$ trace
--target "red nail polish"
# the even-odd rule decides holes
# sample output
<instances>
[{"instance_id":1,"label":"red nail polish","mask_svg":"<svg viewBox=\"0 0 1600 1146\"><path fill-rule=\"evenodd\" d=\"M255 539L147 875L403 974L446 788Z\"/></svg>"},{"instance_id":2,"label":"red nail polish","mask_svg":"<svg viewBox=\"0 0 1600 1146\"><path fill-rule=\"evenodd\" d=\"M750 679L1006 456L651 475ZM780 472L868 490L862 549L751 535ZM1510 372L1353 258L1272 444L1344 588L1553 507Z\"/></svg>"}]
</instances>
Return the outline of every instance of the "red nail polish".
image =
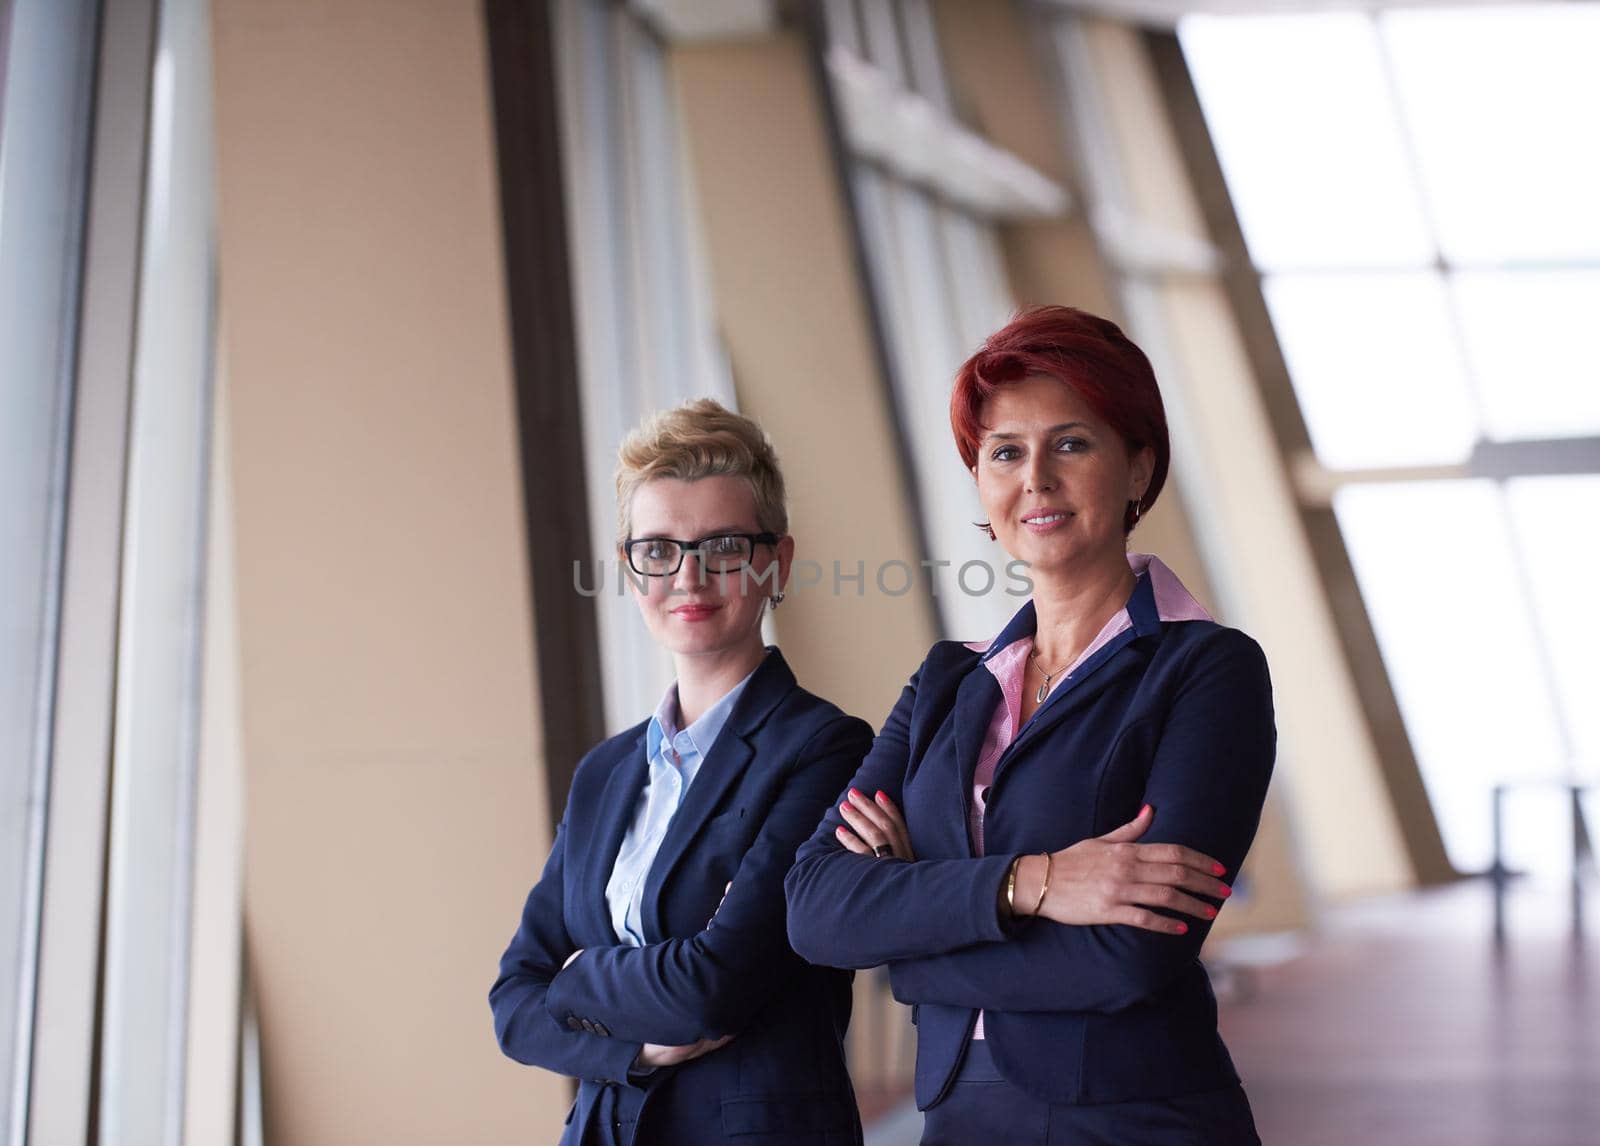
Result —
<instances>
[{"instance_id":1,"label":"red nail polish","mask_svg":"<svg viewBox=\"0 0 1600 1146\"><path fill-rule=\"evenodd\" d=\"M841 814L845 813L846 811L850 810L850 805L847 803L843 803L839 806Z\"/></svg>"},{"instance_id":2,"label":"red nail polish","mask_svg":"<svg viewBox=\"0 0 1600 1146\"><path fill-rule=\"evenodd\" d=\"M852 787L849 791L850 795L861 798L865 798L859 790Z\"/></svg>"},{"instance_id":3,"label":"red nail polish","mask_svg":"<svg viewBox=\"0 0 1600 1146\"><path fill-rule=\"evenodd\" d=\"M1207 919L1215 919L1218 913L1216 908L1207 905L1204 909L1204 914Z\"/></svg>"},{"instance_id":4,"label":"red nail polish","mask_svg":"<svg viewBox=\"0 0 1600 1146\"><path fill-rule=\"evenodd\" d=\"M1188 927L1186 923L1178 922L1176 933L1181 935L1187 933Z\"/></svg>"},{"instance_id":5,"label":"red nail polish","mask_svg":"<svg viewBox=\"0 0 1600 1146\"><path fill-rule=\"evenodd\" d=\"M887 800L887 795L881 790L876 791L876 799L880 801Z\"/></svg>"},{"instance_id":6,"label":"red nail polish","mask_svg":"<svg viewBox=\"0 0 1600 1146\"><path fill-rule=\"evenodd\" d=\"M1141 809L1139 815L1142 816L1151 811L1151 806L1146 802Z\"/></svg>"},{"instance_id":7,"label":"red nail polish","mask_svg":"<svg viewBox=\"0 0 1600 1146\"><path fill-rule=\"evenodd\" d=\"M1220 863L1213 863L1213 873L1218 876L1226 874L1227 869Z\"/></svg>"},{"instance_id":8,"label":"red nail polish","mask_svg":"<svg viewBox=\"0 0 1600 1146\"><path fill-rule=\"evenodd\" d=\"M1224 884L1218 894L1221 898L1226 899L1232 895L1232 888Z\"/></svg>"}]
</instances>

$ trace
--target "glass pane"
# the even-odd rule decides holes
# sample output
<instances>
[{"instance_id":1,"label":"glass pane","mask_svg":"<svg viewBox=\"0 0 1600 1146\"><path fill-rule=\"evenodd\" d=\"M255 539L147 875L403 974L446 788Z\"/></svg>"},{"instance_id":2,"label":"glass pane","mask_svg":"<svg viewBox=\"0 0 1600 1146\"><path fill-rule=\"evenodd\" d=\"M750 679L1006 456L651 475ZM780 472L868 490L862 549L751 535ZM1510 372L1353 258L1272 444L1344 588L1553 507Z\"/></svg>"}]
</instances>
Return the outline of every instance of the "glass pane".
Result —
<instances>
[{"instance_id":1,"label":"glass pane","mask_svg":"<svg viewBox=\"0 0 1600 1146\"><path fill-rule=\"evenodd\" d=\"M991 593L973 595L957 590L956 571L969 560L994 562L995 550L970 523L983 518L975 487L951 443L947 404L951 378L976 341L965 336L977 324L963 309L970 303L974 314L1003 315L1010 309L1010 298L999 291L984 300L957 290L955 281L995 283L982 235L950 230L952 212L939 208L927 194L858 162L852 180L889 343L894 388L915 467L930 558L952 564L942 572L929 573L941 587L937 597L945 634L965 640L992 636L1019 603L1005 594L1003 577ZM980 338L995 328L990 325L975 337Z\"/></svg>"},{"instance_id":2,"label":"glass pane","mask_svg":"<svg viewBox=\"0 0 1600 1146\"><path fill-rule=\"evenodd\" d=\"M626 169L629 182L627 220L633 230L628 250L634 261L633 276L638 298L650 300L637 311L635 330L640 361L650 364L646 373L658 405L667 406L696 394L689 335L696 329L693 292L687 288L682 204L678 199L677 128L672 112L674 105L660 41L619 12L618 22L625 49L620 58L619 86L624 95Z\"/></svg>"},{"instance_id":3,"label":"glass pane","mask_svg":"<svg viewBox=\"0 0 1600 1146\"><path fill-rule=\"evenodd\" d=\"M1574 771L1593 780L1600 779L1600 693L1600 662L1593 653L1600 645L1600 613L1573 595L1587 593L1583 586L1600 566L1600 475L1575 477L1547 477L1515 479L1508 483L1507 497L1514 529L1548 660L1548 671L1565 724Z\"/></svg>"},{"instance_id":4,"label":"glass pane","mask_svg":"<svg viewBox=\"0 0 1600 1146\"><path fill-rule=\"evenodd\" d=\"M153 85L136 336L116 671L116 732L108 854L97 1137L100 1146L154 1146L182 1141L194 851L200 613L204 587L203 545L215 307L209 7L203 0L161 0Z\"/></svg>"},{"instance_id":5,"label":"glass pane","mask_svg":"<svg viewBox=\"0 0 1600 1146\"><path fill-rule=\"evenodd\" d=\"M939 209L939 227L944 256L944 270L953 295L957 324L955 328L961 360L977 349L984 339L1007 322L1016 305L1010 291L998 236L993 225L982 222L961 210L946 207ZM959 362L953 362L951 377Z\"/></svg>"},{"instance_id":6,"label":"glass pane","mask_svg":"<svg viewBox=\"0 0 1600 1146\"><path fill-rule=\"evenodd\" d=\"M865 46L868 59L884 73L897 88L908 88L909 84L893 4L878 0L860 5Z\"/></svg>"},{"instance_id":7,"label":"glass pane","mask_svg":"<svg viewBox=\"0 0 1600 1146\"><path fill-rule=\"evenodd\" d=\"M1396 89L1414 138L1415 151L1444 254L1453 262L1600 257L1600 148L1595 145L1595 119L1600 99L1600 5L1572 4L1473 10L1397 11L1383 17L1381 28L1393 60Z\"/></svg>"},{"instance_id":8,"label":"glass pane","mask_svg":"<svg viewBox=\"0 0 1600 1146\"><path fill-rule=\"evenodd\" d=\"M1491 856L1490 790L1497 781L1557 776L1565 766L1562 742L1513 548L1515 543L1501 491L1489 481L1350 486L1338 493L1335 509L1451 860L1463 870L1484 870ZM1540 814L1537 799L1511 801L1509 851L1514 865L1561 871L1569 845Z\"/></svg>"},{"instance_id":9,"label":"glass pane","mask_svg":"<svg viewBox=\"0 0 1600 1146\"><path fill-rule=\"evenodd\" d=\"M25 1119L33 1034L47 800L61 570L70 373L77 330L78 265L97 20L95 5L81 0L0 7L0 409L0 1141Z\"/></svg>"},{"instance_id":10,"label":"glass pane","mask_svg":"<svg viewBox=\"0 0 1600 1146\"><path fill-rule=\"evenodd\" d=\"M563 0L555 9L563 50L558 54L578 340L592 549L585 583L600 569L615 573L613 474L617 444L644 414L704 393L735 406L730 370L715 331L695 196L681 152L682 137L663 43L630 8L598 0ZM653 707L671 676L670 657L648 638L637 611L626 598L608 590L595 597L608 728L618 731L634 721L637 710Z\"/></svg>"},{"instance_id":11,"label":"glass pane","mask_svg":"<svg viewBox=\"0 0 1600 1146\"><path fill-rule=\"evenodd\" d=\"M943 111L948 112L950 108L949 89L941 58L936 23L927 0L900 0L899 8L907 58L914 89Z\"/></svg>"},{"instance_id":12,"label":"glass pane","mask_svg":"<svg viewBox=\"0 0 1600 1146\"><path fill-rule=\"evenodd\" d=\"M1600 270L1533 272L1474 272L1455 275L1450 279L1471 370L1481 405L1485 435L1500 440L1600 434L1600 350L1594 340L1593 325L1600 312Z\"/></svg>"},{"instance_id":13,"label":"glass pane","mask_svg":"<svg viewBox=\"0 0 1600 1146\"><path fill-rule=\"evenodd\" d=\"M1255 264L1270 270L1310 266L1413 267L1431 262L1434 252L1387 87L1375 25L1366 17L1353 14L1320 14L1288 17L1191 17L1180 22L1180 40Z\"/></svg>"},{"instance_id":14,"label":"glass pane","mask_svg":"<svg viewBox=\"0 0 1600 1146\"><path fill-rule=\"evenodd\" d=\"M1331 468L1351 468L1450 463L1465 460L1477 436L1477 418L1460 359L1451 312L1438 275L1426 273L1380 275L1273 276L1264 282L1264 292L1317 456Z\"/></svg>"},{"instance_id":15,"label":"glass pane","mask_svg":"<svg viewBox=\"0 0 1600 1146\"><path fill-rule=\"evenodd\" d=\"M865 56L855 0L823 0L822 11L825 33L829 44L843 47L859 56Z\"/></svg>"}]
</instances>

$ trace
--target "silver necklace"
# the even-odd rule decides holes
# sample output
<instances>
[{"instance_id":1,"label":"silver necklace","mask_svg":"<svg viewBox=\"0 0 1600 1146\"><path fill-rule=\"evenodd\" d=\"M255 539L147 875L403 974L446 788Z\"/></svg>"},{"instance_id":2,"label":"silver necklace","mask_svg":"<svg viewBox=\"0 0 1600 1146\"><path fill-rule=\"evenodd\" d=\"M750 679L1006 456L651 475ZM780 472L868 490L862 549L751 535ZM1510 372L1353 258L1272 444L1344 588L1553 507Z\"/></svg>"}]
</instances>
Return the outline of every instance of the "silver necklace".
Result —
<instances>
[{"instance_id":1,"label":"silver necklace","mask_svg":"<svg viewBox=\"0 0 1600 1146\"><path fill-rule=\"evenodd\" d=\"M1036 693L1036 703L1043 703L1049 693L1051 682L1066 666L1062 666L1053 672L1047 672L1039 662L1035 651L1030 651L1030 660L1044 677L1043 681Z\"/></svg>"}]
</instances>

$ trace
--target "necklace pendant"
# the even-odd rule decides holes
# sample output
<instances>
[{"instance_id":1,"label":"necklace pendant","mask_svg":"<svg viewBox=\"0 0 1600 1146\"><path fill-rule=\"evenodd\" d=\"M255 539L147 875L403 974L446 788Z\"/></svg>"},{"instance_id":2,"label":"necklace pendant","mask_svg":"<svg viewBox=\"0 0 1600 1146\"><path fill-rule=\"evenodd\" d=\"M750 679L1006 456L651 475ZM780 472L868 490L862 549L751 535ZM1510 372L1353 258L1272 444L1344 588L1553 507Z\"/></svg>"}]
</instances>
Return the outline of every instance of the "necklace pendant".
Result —
<instances>
[{"instance_id":1,"label":"necklace pendant","mask_svg":"<svg viewBox=\"0 0 1600 1146\"><path fill-rule=\"evenodd\" d=\"M1043 703L1048 695L1049 691L1050 678L1046 677L1043 683L1041 684L1036 693L1036 703Z\"/></svg>"}]
</instances>

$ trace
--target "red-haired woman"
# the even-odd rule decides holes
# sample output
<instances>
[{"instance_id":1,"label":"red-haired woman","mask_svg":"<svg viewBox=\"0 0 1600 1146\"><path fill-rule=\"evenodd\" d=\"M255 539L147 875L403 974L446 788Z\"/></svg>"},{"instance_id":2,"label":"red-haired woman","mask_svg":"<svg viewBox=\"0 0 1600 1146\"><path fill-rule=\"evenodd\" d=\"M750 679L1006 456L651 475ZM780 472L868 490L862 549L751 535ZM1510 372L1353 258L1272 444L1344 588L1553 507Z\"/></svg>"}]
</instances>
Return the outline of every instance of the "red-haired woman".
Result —
<instances>
[{"instance_id":1,"label":"red-haired woman","mask_svg":"<svg viewBox=\"0 0 1600 1146\"><path fill-rule=\"evenodd\" d=\"M928 1144L981 1142L1237 1144L1258 1142L1248 1104L1217 1031L1215 1002L1198 952L1254 836L1272 768L1275 737L1267 663L1251 638L1215 623L1159 559L1127 552L1127 536L1161 491L1170 457L1164 410L1150 363L1113 323L1067 307L1029 309L991 337L958 373L950 406L958 450L974 476L990 534L1010 557L1028 563L1033 596L991 643L938 642L911 679L847 792L804 847L786 882L791 943L809 961L839 967L888 966L895 997L912 1004L918 1035L916 1091Z\"/></svg>"}]
</instances>

